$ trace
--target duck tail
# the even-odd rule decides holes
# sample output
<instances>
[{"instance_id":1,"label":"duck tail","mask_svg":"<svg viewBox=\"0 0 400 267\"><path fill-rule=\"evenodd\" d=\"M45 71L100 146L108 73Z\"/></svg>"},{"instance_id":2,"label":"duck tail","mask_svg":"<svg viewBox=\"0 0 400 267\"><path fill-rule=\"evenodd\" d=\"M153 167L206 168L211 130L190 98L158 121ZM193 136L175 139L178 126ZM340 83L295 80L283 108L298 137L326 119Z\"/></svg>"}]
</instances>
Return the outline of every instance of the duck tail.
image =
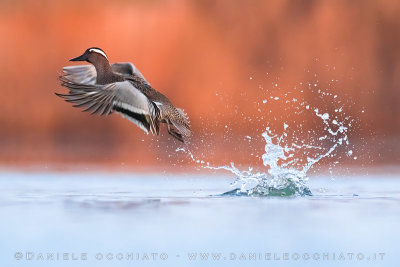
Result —
<instances>
[{"instance_id":1,"label":"duck tail","mask_svg":"<svg viewBox=\"0 0 400 267\"><path fill-rule=\"evenodd\" d=\"M186 137L190 137L191 136L191 132L189 119L187 115L183 110L184 109L177 108L176 110L177 112L175 116L171 116L170 120L172 125L178 130L180 134Z\"/></svg>"}]
</instances>

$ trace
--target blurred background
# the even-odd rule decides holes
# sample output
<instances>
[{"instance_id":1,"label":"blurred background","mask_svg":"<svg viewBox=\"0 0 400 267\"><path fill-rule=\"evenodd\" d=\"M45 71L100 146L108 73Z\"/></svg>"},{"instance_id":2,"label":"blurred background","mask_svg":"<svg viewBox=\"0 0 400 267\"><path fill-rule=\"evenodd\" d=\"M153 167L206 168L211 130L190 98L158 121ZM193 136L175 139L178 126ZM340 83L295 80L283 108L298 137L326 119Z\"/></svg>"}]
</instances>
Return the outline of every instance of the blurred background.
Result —
<instances>
[{"instance_id":1,"label":"blurred background","mask_svg":"<svg viewBox=\"0 0 400 267\"><path fill-rule=\"evenodd\" d=\"M275 129L282 129L282 123L289 118L292 125L302 125L296 135L301 138L314 138L303 134L316 127L314 114L304 112L292 118L293 107L285 101L290 98L301 99L325 112L331 113L335 108L343 107L343 112L353 120L349 134L350 145L357 158L340 156L346 151L338 151L336 159L328 159L320 164L329 164L329 160L338 160L345 166L368 166L399 165L400 158L400 2L396 0L372 1L279 0L267 1L179 1L155 1L150 0L134 1L58 1L0 0L0 75L2 100L0 107L0 166L8 168L75 169L110 168L120 170L192 170L197 164L187 154L175 149L185 147L168 136L164 128L160 137L147 135L133 124L117 115L105 117L92 116L77 109L55 96L53 92L66 92L57 81L63 66L72 65L69 59L81 55L88 47L97 46L105 50L111 62L128 61L135 64L154 88L165 94L175 105L184 109L189 115L193 131L193 138L187 148L199 159L214 165L227 164L232 161L239 165L263 166L260 156L264 153L264 142L261 135L267 125ZM316 89L329 92L338 98L321 98ZM262 102L271 97L279 97L279 101Z\"/></svg>"}]
</instances>

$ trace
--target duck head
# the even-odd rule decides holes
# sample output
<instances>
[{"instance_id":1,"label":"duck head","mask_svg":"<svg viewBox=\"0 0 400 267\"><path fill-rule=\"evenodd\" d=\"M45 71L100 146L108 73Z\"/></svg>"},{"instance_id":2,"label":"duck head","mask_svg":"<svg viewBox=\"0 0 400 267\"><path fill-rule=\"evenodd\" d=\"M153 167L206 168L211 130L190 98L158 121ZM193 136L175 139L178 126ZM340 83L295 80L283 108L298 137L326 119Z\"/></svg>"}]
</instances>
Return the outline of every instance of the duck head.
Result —
<instances>
[{"instance_id":1,"label":"duck head","mask_svg":"<svg viewBox=\"0 0 400 267\"><path fill-rule=\"evenodd\" d=\"M105 52L101 49L97 47L90 47L92 48L88 48L82 55L72 59L69 60L72 61L86 61L93 64L98 61L102 61L105 59L108 63L108 59Z\"/></svg>"}]
</instances>

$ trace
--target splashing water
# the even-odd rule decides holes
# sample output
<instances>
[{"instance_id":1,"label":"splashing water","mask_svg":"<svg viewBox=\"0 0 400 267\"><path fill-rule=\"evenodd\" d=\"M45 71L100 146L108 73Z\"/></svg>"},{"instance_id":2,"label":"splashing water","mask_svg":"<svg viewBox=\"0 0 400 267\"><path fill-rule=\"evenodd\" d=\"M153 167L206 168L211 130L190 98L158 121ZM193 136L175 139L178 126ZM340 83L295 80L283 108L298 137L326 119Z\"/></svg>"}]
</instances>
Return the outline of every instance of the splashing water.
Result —
<instances>
[{"instance_id":1,"label":"splashing water","mask_svg":"<svg viewBox=\"0 0 400 267\"><path fill-rule=\"evenodd\" d=\"M176 151L184 151L188 153L193 161L200 163L202 168L217 170L225 170L234 174L237 178L231 185L237 188L222 194L222 196L302 196L313 195L307 185L308 178L307 174L314 165L325 158L333 156L335 151L342 145L349 145L347 133L351 125L351 121L350 117L339 118L339 114L344 115L342 107L335 109L333 114L321 112L319 108L313 108L305 101L302 102L295 98L289 101L287 99L285 103L296 103L295 111L299 114L305 111L313 113L317 120L322 120L324 132L322 136L315 138L315 135L308 143L294 135L295 142L286 140L288 136L288 131L291 130L295 133L287 122L283 122L283 133L280 135L274 133L271 127L266 127L265 131L262 135L265 141L265 153L262 155L263 165L268 168L266 172L253 172L252 168L243 171L238 169L233 162L228 166L210 166L210 164L201 160L196 160L192 153L181 148ZM338 101L336 95L318 90L320 97L334 96L330 101ZM346 155L350 157L354 152L348 149ZM270 96L271 99L279 100L279 98ZM253 139L249 136L245 137L249 140ZM265 104L267 101L263 99L262 103ZM322 145L315 141L324 142Z\"/></svg>"},{"instance_id":2,"label":"splashing water","mask_svg":"<svg viewBox=\"0 0 400 267\"><path fill-rule=\"evenodd\" d=\"M183 148L178 148L177 151L182 151L187 152L193 161L200 164L203 168L215 170L225 170L234 174L237 178L232 184L235 189L222 194L222 196L308 196L313 195L307 185L308 178L307 173L311 167L324 158L329 157L340 145L349 144L347 133L350 123L346 126L344 122L339 122L336 120L331 120L328 113L320 114L317 108L314 111L316 116L322 119L325 126L326 135L317 139L321 140L330 139L334 144L328 149L318 146L306 144L299 145L293 142L290 146L282 144L285 136L287 136L286 131L280 136L273 133L269 126L262 135L265 141L265 153L262 155L263 165L268 168L267 172L253 172L252 168L242 171L235 167L233 162L228 166L221 166L215 167L202 160L196 160L194 156L190 151ZM313 156L307 156L305 164L299 164L300 158L296 156L294 152L300 149L317 149L326 152L320 152ZM288 125L284 123L284 130L287 131ZM346 155L352 155L353 151L349 150ZM331 125L336 126L337 130L332 130Z\"/></svg>"},{"instance_id":3,"label":"splashing water","mask_svg":"<svg viewBox=\"0 0 400 267\"><path fill-rule=\"evenodd\" d=\"M313 195L307 185L307 173L311 167L322 159L328 157L336 150L339 145L345 144L349 145L347 134L348 127L342 123L338 123L336 120L330 121L328 113L320 114L318 109L314 109L315 115L321 118L326 127L327 133L323 139L331 138L334 144L324 153L320 153L313 157L307 156L306 164L302 165L300 169L293 166L298 166L299 159L293 152L301 148L322 150L324 148L305 144L299 145L293 143L290 147L286 145L282 145L281 142L286 135L285 133L280 136L274 135L268 126L262 135L266 141L265 152L262 156L264 166L268 167L267 173L261 172L253 173L251 168L246 171L241 171L235 167L233 162L230 166L211 167L213 166L203 166L206 168L216 170L226 170L231 172L237 176L236 181L231 185L240 187L223 194L225 196L231 196L235 195L246 196L291 196L296 195L300 196ZM332 130L330 123L339 127L336 131ZM288 126L284 123L284 129L286 130Z\"/></svg>"}]
</instances>

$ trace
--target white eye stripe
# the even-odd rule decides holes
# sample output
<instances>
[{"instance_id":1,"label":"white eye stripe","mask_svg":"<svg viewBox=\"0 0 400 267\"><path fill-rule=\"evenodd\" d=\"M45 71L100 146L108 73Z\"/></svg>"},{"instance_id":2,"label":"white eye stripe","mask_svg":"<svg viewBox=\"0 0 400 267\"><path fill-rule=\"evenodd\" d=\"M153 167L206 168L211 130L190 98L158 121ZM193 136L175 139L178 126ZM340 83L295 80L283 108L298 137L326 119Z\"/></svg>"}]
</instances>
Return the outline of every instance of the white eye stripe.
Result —
<instances>
[{"instance_id":1,"label":"white eye stripe","mask_svg":"<svg viewBox=\"0 0 400 267\"><path fill-rule=\"evenodd\" d=\"M102 55L108 60L107 56L106 55L102 50L94 48L93 48L88 51L90 52L94 52L98 53Z\"/></svg>"}]
</instances>

